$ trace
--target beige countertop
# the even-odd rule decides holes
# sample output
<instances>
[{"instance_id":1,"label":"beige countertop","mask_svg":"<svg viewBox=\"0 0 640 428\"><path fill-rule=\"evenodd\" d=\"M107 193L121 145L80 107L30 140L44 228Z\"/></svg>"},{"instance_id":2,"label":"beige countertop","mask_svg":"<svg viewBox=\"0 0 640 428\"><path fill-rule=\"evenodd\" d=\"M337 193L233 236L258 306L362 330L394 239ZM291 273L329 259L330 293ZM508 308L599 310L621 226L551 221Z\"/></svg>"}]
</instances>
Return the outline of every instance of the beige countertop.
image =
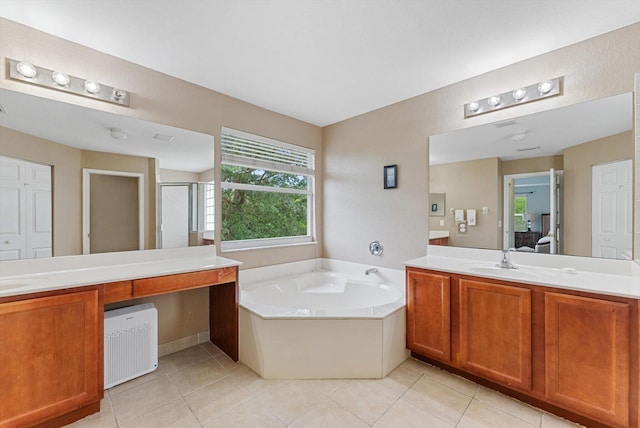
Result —
<instances>
[{"instance_id":1,"label":"beige countertop","mask_svg":"<svg viewBox=\"0 0 640 428\"><path fill-rule=\"evenodd\" d=\"M149 250L60 257L0 262L0 297L4 297L111 282L205 270L235 266L240 266L240 262L217 256L215 246L200 246L176 249Z\"/></svg>"},{"instance_id":2,"label":"beige countertop","mask_svg":"<svg viewBox=\"0 0 640 428\"><path fill-rule=\"evenodd\" d=\"M640 269L635 261L597 259L582 257L510 253L510 259L518 269L502 269L497 266L502 252L495 250L480 250L445 247L435 248L429 247L428 255L404 262L407 266L445 272L475 276L563 289L632 298L640 298Z\"/></svg>"}]
</instances>

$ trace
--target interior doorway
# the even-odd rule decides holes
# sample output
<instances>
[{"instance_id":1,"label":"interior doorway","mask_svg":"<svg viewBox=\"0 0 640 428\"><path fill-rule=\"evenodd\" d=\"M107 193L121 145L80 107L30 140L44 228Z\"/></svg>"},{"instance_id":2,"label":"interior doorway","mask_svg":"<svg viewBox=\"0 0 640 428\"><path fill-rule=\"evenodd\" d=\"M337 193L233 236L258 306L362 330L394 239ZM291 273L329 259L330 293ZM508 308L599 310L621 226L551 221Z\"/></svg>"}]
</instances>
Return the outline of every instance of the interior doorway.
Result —
<instances>
[{"instance_id":1,"label":"interior doorway","mask_svg":"<svg viewBox=\"0 0 640 428\"><path fill-rule=\"evenodd\" d=\"M83 254L89 254L144 249L144 174L90 169L83 169Z\"/></svg>"},{"instance_id":2,"label":"interior doorway","mask_svg":"<svg viewBox=\"0 0 640 428\"><path fill-rule=\"evenodd\" d=\"M551 170L531 173L504 175L504 225L503 248L516 251L560 254L560 231L562 208L562 171Z\"/></svg>"}]
</instances>

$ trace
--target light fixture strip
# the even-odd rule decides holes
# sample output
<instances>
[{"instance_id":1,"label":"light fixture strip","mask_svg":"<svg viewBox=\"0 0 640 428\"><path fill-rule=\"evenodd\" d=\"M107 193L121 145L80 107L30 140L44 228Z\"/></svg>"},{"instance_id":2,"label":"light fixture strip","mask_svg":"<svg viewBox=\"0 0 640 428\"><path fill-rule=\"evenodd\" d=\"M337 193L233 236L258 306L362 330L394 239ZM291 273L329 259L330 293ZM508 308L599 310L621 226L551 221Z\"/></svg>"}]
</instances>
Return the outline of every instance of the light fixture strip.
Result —
<instances>
[{"instance_id":1,"label":"light fixture strip","mask_svg":"<svg viewBox=\"0 0 640 428\"><path fill-rule=\"evenodd\" d=\"M464 117L467 118L506 108L556 96L561 94L561 89L562 77L558 77L550 80L506 92L479 100L470 102L464 105ZM542 84L548 82L552 82L552 88L546 93L541 92L539 88ZM524 95L521 94L524 89Z\"/></svg>"},{"instance_id":2,"label":"light fixture strip","mask_svg":"<svg viewBox=\"0 0 640 428\"><path fill-rule=\"evenodd\" d=\"M26 77L18 71L18 64L22 62L11 59L7 59L9 66L9 78L36 85L66 92L82 96L112 103L128 107L130 99L129 92L100 83L96 87L100 89L95 93L91 93L86 90L85 82L97 83L92 81L68 75L64 75L64 82L68 76L68 82L65 86L56 82L53 77L54 70L52 70L33 65L36 71L35 77ZM61 70L55 70L62 75Z\"/></svg>"}]
</instances>

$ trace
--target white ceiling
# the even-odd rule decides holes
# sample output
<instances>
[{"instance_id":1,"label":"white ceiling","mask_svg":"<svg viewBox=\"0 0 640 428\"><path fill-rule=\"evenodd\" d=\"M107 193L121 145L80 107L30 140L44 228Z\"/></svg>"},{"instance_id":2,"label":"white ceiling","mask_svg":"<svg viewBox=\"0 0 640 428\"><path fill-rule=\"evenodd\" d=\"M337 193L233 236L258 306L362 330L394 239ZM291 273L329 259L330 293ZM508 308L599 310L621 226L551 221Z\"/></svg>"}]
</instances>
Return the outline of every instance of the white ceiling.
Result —
<instances>
[{"instance_id":1,"label":"white ceiling","mask_svg":"<svg viewBox=\"0 0 640 428\"><path fill-rule=\"evenodd\" d=\"M559 155L567 148L631 130L633 125L632 108L633 104L632 93L628 93L532 114L512 119L454 131L429 137L429 145L430 165L496 157L507 160Z\"/></svg>"},{"instance_id":2,"label":"white ceiling","mask_svg":"<svg viewBox=\"0 0 640 428\"><path fill-rule=\"evenodd\" d=\"M319 126L331 124L624 26L640 21L640 1L629 0L246 0L0 0L0 16L130 61Z\"/></svg>"},{"instance_id":3,"label":"white ceiling","mask_svg":"<svg viewBox=\"0 0 640 428\"><path fill-rule=\"evenodd\" d=\"M209 135L79 106L7 90L0 88L0 126L79 149L146 157L158 159L160 168L200 173L214 168L214 137ZM122 140L112 138L110 131L114 128L126 133L126 138ZM173 137L171 141L155 139L156 134Z\"/></svg>"}]
</instances>

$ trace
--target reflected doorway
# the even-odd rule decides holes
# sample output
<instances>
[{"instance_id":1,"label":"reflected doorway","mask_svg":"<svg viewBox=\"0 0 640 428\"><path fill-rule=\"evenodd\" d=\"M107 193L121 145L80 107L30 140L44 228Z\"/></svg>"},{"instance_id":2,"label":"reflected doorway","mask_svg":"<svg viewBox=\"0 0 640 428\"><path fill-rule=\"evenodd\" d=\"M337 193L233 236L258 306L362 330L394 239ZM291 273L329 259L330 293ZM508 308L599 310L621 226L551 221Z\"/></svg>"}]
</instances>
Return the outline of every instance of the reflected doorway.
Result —
<instances>
[{"instance_id":1,"label":"reflected doorway","mask_svg":"<svg viewBox=\"0 0 640 428\"><path fill-rule=\"evenodd\" d=\"M115 171L88 169L83 169L83 254L138 250L144 249L144 174Z\"/></svg>"},{"instance_id":2,"label":"reflected doorway","mask_svg":"<svg viewBox=\"0 0 640 428\"><path fill-rule=\"evenodd\" d=\"M562 179L563 172L552 170L533 173L505 175L504 180L504 229L503 248L521 252L528 252L560 254L560 229L562 209Z\"/></svg>"}]
</instances>

